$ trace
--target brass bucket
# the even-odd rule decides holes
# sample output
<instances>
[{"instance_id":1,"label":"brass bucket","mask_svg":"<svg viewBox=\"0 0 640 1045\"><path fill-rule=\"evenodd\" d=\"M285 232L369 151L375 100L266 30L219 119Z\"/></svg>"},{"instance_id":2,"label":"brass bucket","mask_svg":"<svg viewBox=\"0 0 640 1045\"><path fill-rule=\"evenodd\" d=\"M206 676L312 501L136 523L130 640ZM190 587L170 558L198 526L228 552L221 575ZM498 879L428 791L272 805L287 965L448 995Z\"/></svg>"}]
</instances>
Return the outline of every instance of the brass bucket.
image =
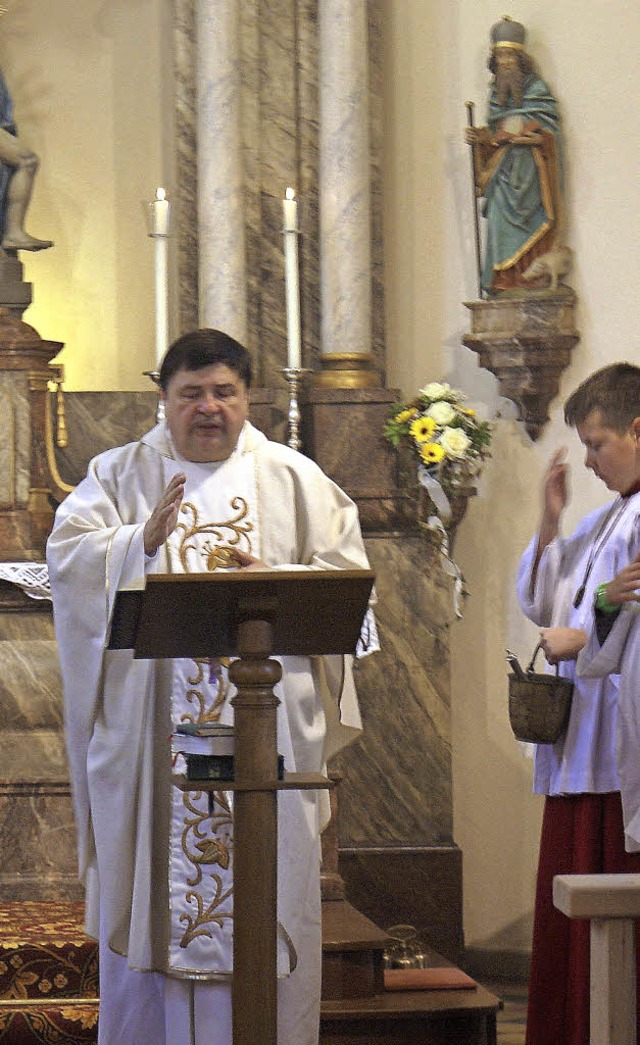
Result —
<instances>
[{"instance_id":1,"label":"brass bucket","mask_svg":"<svg viewBox=\"0 0 640 1045\"><path fill-rule=\"evenodd\" d=\"M534 664L542 643L538 643L525 673L519 665L515 656L507 651L507 657L514 670L509 675L509 716L511 727L516 738L524 742L547 744L556 742L566 729L569 717L573 692L573 682L559 676L557 665L555 675L534 672Z\"/></svg>"}]
</instances>

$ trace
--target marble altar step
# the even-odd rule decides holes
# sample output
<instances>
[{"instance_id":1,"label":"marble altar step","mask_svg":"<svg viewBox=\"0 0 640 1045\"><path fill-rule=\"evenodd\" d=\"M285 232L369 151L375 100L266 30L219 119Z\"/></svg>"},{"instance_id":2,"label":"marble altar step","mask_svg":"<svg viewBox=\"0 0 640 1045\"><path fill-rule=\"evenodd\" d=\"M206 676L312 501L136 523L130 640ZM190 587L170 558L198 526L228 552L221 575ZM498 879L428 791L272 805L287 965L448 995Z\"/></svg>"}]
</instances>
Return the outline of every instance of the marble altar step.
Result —
<instances>
[{"instance_id":1,"label":"marble altar step","mask_svg":"<svg viewBox=\"0 0 640 1045\"><path fill-rule=\"evenodd\" d=\"M0 731L11 729L23 730L44 728L62 730L63 719L62 690L56 643L51 638L38 637L38 633L32 638L16 637L12 634L4 638L0 629ZM42 628L44 622L30 615L24 620L22 631L17 633L23 635L27 624ZM1 623L7 626L6 617Z\"/></svg>"},{"instance_id":2,"label":"marble altar step","mask_svg":"<svg viewBox=\"0 0 640 1045\"><path fill-rule=\"evenodd\" d=\"M62 900L81 899L83 895L77 876L75 829L63 736L57 729L36 728L27 730L13 729L0 731L0 830L3 840L0 856L0 900Z\"/></svg>"},{"instance_id":3,"label":"marble altar step","mask_svg":"<svg viewBox=\"0 0 640 1045\"><path fill-rule=\"evenodd\" d=\"M7 591L0 591L0 827L3 843L0 853L0 901L23 900L44 901L82 899L83 893L77 879L75 834L63 729L62 688L50 604L35 604L24 595L26 612L12 612L6 607ZM22 594L14 585L8 585L12 592Z\"/></svg>"},{"instance_id":4,"label":"marble altar step","mask_svg":"<svg viewBox=\"0 0 640 1045\"><path fill-rule=\"evenodd\" d=\"M28 728L5 728L0 731L0 783L43 784L66 785L68 791L68 770L64 736L61 730L54 728L30 727Z\"/></svg>"}]
</instances>

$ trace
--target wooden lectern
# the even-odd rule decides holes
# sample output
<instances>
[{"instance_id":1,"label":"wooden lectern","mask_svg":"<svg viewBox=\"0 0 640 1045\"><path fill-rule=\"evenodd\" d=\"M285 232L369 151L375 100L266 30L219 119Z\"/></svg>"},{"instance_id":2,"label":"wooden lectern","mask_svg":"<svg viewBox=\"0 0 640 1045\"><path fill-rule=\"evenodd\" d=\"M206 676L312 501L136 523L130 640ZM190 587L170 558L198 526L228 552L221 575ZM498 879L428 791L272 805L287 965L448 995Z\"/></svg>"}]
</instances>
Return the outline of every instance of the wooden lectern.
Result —
<instances>
[{"instance_id":1,"label":"wooden lectern","mask_svg":"<svg viewBox=\"0 0 640 1045\"><path fill-rule=\"evenodd\" d=\"M184 791L234 790L234 916L233 1045L277 1045L276 951L277 943L277 791L283 789L318 789L332 786L322 774L285 774L284 780L277 780L276 698L272 687L281 679L281 665L270 656L354 654L375 576L368 570L243 571L229 573L149 575L144 589L118 591L109 644L109 649L133 649L135 658L237 657L228 673L238 692L233 699L235 722L234 782L188 780L174 775L174 784Z\"/></svg>"}]
</instances>

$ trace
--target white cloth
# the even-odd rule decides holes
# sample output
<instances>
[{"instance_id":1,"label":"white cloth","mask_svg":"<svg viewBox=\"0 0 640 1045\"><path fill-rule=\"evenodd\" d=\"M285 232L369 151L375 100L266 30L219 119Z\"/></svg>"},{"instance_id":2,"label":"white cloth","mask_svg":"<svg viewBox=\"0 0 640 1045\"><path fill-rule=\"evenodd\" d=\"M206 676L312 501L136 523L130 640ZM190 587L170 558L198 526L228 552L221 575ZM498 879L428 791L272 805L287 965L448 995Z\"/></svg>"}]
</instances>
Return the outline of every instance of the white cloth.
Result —
<instances>
[{"instance_id":1,"label":"white cloth","mask_svg":"<svg viewBox=\"0 0 640 1045\"><path fill-rule=\"evenodd\" d=\"M597 540L611 506L599 509L583 518L570 538L558 537L544 549L538 568L535 590L531 591L532 570L537 546L537 536L533 539L522 557L518 577L518 598L524 614L541 627L562 626L590 629L596 587L616 575L640 550L640 492L625 500L623 509L604 544ZM575 662L563 662L560 666L560 675L574 680L574 691L570 718L566 733L553 745L538 745L536 749L533 792L552 795L583 793L604 793L620 790L620 784L615 749L617 723L618 675L596 679L575 677ZM585 580L590 554L599 547L586 583L583 599L578 607L573 606L576 593Z\"/></svg>"},{"instance_id":2,"label":"white cloth","mask_svg":"<svg viewBox=\"0 0 640 1045\"><path fill-rule=\"evenodd\" d=\"M618 724L616 740L616 754L619 770L626 850L630 852L640 851L640 603L629 603L624 606L605 642L600 647L594 621L591 627L587 644L578 657L577 674L582 679L603 677L613 673L619 673Z\"/></svg>"},{"instance_id":3,"label":"white cloth","mask_svg":"<svg viewBox=\"0 0 640 1045\"><path fill-rule=\"evenodd\" d=\"M174 538L150 561L143 553L143 526L173 474L186 466L176 460L165 425L160 424L138 442L102 454L91 462L86 478L59 507L47 551L54 601L54 617L64 685L67 741L77 825L80 873L86 887L88 931L125 959L132 970L170 972L176 965L170 927L168 857L172 795L169 737L175 676L172 661L134 661L130 652L104 650L116 591L123 586L144 584L144 572L192 569L185 557L181 562ZM218 467L189 466L184 505L192 504L199 512L220 511L220 489L226 494L226 513L215 533L206 535L209 549L238 535L241 547L278 568L367 568L355 504L306 457L268 440L247 423L233 456ZM288 768L301 772L318 771L332 754L360 733L361 723L350 665L340 657L283 659L284 675L279 687L278 736ZM325 793L289 792L280 804L280 825L278 918L298 957L319 950L318 830L326 820ZM206 960L206 946L182 963L183 974L215 975L227 969L219 960L227 945ZM319 968L312 971L317 983L305 1031L300 1026L297 1045L316 1041ZM242 533L234 495L250 499L248 519L252 528ZM315 883L311 896L303 895L309 880ZM287 1014L279 1013L279 1024L287 1025ZM200 535L199 554L207 551Z\"/></svg>"},{"instance_id":4,"label":"white cloth","mask_svg":"<svg viewBox=\"0 0 640 1045\"><path fill-rule=\"evenodd\" d=\"M190 1029L193 1022L193 1045L230 1045L232 1038L232 990L230 981L200 981L180 979L154 972L139 972L128 967L126 958L115 954L103 940L100 950L100 1014L99 1027L100 1043L111 1045L191 1045ZM318 1013L320 1004L321 954L319 943L321 931L318 881L316 876L307 882L308 896L304 902L307 913L305 938L301 941L298 965L290 975L279 979L277 984L279 1045L317 1042ZM315 910L315 919L308 915Z\"/></svg>"},{"instance_id":5,"label":"white cloth","mask_svg":"<svg viewBox=\"0 0 640 1045\"><path fill-rule=\"evenodd\" d=\"M0 580L7 581L21 588L26 595L36 600L51 600L51 591L46 564L27 561L21 562L0 563Z\"/></svg>"}]
</instances>

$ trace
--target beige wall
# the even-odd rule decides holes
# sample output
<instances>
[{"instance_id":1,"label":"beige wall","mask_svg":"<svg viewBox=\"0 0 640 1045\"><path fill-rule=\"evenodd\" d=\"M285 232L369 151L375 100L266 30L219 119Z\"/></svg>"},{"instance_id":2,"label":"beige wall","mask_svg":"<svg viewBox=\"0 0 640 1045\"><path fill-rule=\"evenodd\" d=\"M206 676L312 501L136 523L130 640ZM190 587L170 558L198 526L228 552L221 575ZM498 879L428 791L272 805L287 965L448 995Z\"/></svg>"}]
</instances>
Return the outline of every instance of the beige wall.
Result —
<instances>
[{"instance_id":1,"label":"beige wall","mask_svg":"<svg viewBox=\"0 0 640 1045\"><path fill-rule=\"evenodd\" d=\"M159 184L171 189L172 167L163 159L171 154L172 127L165 114L170 113L166 33L169 0L46 0L23 0L5 5L10 9L0 22L0 64L13 97L20 137L40 155L41 165L28 222L30 232L55 241L54 249L35 255L21 253L26 279L34 284L34 303L23 316L44 338L63 341L66 346L60 358L65 365L68 389L132 389L149 387L141 372L153 365L155 346L153 243L148 237L143 204L152 199Z\"/></svg>"},{"instance_id":2,"label":"beige wall","mask_svg":"<svg viewBox=\"0 0 640 1045\"><path fill-rule=\"evenodd\" d=\"M464 904L466 942L473 947L528 950L542 800L531 795L531 765L511 736L506 711L506 667L503 656L507 644L525 656L532 650L536 632L519 614L513 591L519 557L536 524L540 481L551 450L564 441L570 447L573 495L566 526L608 496L596 479L585 472L577 437L562 426L561 399L593 369L619 358L639 360L636 299L640 278L640 217L636 203L640 148L634 116L640 80L636 55L640 36L640 9L620 2L563 0L554 5L525 0L516 5L487 0L386 0L389 147L384 164L387 182L386 245L389 334L389 380L410 393L424 381L444 376L505 418L498 421L493 455L458 535L456 554L471 593L463 620L452 627L452 655L455 838L464 853ZM536 445L513 419L513 407L497 395L495 378L477 367L477 357L459 343L469 324L463 300L477 298L471 213L469 155L462 141L466 99L476 100L478 120L483 120L489 75L486 66L489 27L507 12L528 27L530 49L559 100L564 120L569 222L567 240L576 252L576 269L571 281L578 294L581 338L562 383L561 397L551 405L552 420ZM402 197L401 182L411 185L411 199Z\"/></svg>"}]
</instances>

